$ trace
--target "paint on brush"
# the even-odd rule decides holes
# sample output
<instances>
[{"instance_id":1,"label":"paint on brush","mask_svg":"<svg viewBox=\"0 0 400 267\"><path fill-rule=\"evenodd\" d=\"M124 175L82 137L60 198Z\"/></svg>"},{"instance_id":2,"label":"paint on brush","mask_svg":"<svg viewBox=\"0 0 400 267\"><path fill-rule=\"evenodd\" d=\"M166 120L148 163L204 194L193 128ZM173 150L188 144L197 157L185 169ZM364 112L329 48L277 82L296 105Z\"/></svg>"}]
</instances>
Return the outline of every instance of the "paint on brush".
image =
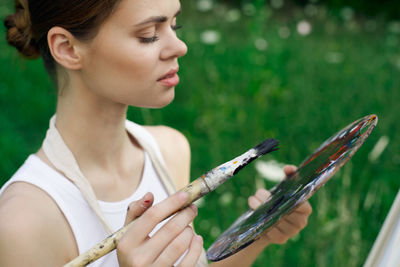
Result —
<instances>
[{"instance_id":1,"label":"paint on brush","mask_svg":"<svg viewBox=\"0 0 400 267\"><path fill-rule=\"evenodd\" d=\"M249 163L263 155L278 149L279 141L275 139L271 138L264 141L255 147L249 150L243 154L213 169L205 174L201 176L205 185L206 190L204 190L204 194L214 190L220 185L235 175L243 168L249 164Z\"/></svg>"}]
</instances>

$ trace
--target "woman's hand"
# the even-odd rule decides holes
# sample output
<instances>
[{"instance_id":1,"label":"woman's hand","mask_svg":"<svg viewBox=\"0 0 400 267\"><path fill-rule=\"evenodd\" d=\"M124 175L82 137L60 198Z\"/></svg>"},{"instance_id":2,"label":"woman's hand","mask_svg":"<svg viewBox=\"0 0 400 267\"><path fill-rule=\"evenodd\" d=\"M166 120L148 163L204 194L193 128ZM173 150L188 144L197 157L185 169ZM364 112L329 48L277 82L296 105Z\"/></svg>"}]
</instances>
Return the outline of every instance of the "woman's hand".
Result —
<instances>
[{"instance_id":1,"label":"woman's hand","mask_svg":"<svg viewBox=\"0 0 400 267\"><path fill-rule=\"evenodd\" d=\"M283 244L290 238L296 235L302 229L306 226L308 218L312 210L308 202L305 202L299 206L291 213L280 220L277 223L274 227L265 233L257 240L252 244L235 254L221 261L215 262L209 265L215 267L231 267L236 266L244 267L251 266L260 253L270 244ZM249 197L248 201L251 208L254 209L263 203L271 195L266 189L259 189L254 196ZM296 166L285 166L284 171L287 176L296 171Z\"/></svg>"},{"instance_id":2,"label":"woman's hand","mask_svg":"<svg viewBox=\"0 0 400 267\"><path fill-rule=\"evenodd\" d=\"M296 235L307 225L308 218L312 211L311 206L308 201L298 206L293 212L283 218L271 229L262 236L258 241L265 243L265 245L272 244L272 243L279 244L283 244L287 242L287 240ZM259 189L254 196L249 197L248 202L250 207L253 209L257 208L261 204L265 202L265 201L270 195L269 191L265 189ZM294 166L285 166L284 171L287 177L294 172L298 169Z\"/></svg>"},{"instance_id":3,"label":"woman's hand","mask_svg":"<svg viewBox=\"0 0 400 267\"><path fill-rule=\"evenodd\" d=\"M178 266L195 266L201 253L203 243L201 237L195 234L189 224L193 221L197 214L197 207L192 205L180 211L166 223L150 238L149 235L156 225L175 212L182 208L188 197L186 193L177 193L154 206L152 204L154 199L152 194L148 192L141 200L131 203L128 209L126 220L126 224L136 219L131 227L118 244L117 249L118 260L121 267L146 266L171 266L187 251L187 252Z\"/></svg>"}]
</instances>

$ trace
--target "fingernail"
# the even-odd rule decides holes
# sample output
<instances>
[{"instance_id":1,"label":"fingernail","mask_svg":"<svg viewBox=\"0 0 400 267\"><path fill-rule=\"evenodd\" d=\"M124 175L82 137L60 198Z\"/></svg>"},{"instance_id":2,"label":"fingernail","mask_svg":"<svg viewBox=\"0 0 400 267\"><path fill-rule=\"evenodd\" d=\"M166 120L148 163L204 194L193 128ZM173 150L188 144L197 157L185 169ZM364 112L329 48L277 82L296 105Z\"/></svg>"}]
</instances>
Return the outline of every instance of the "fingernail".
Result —
<instances>
[{"instance_id":1,"label":"fingernail","mask_svg":"<svg viewBox=\"0 0 400 267\"><path fill-rule=\"evenodd\" d=\"M151 196L151 193L149 192L147 193L142 197L141 202L142 200L144 204L148 204L152 201L150 200Z\"/></svg>"},{"instance_id":2,"label":"fingernail","mask_svg":"<svg viewBox=\"0 0 400 267\"><path fill-rule=\"evenodd\" d=\"M192 204L191 203L190 207L195 213L196 215L198 212L198 207L196 205Z\"/></svg>"},{"instance_id":3,"label":"fingernail","mask_svg":"<svg viewBox=\"0 0 400 267\"><path fill-rule=\"evenodd\" d=\"M146 210L149 206L149 205L151 202L152 201L148 198L151 198L151 194L150 193L146 193L139 202L141 207L142 207L143 210Z\"/></svg>"},{"instance_id":4,"label":"fingernail","mask_svg":"<svg viewBox=\"0 0 400 267\"><path fill-rule=\"evenodd\" d=\"M147 192L142 198L143 200L146 199L150 198L151 197L151 193L149 192Z\"/></svg>"},{"instance_id":5,"label":"fingernail","mask_svg":"<svg viewBox=\"0 0 400 267\"><path fill-rule=\"evenodd\" d=\"M203 243L203 239L200 235L196 235L196 237L195 237L198 242Z\"/></svg>"}]
</instances>

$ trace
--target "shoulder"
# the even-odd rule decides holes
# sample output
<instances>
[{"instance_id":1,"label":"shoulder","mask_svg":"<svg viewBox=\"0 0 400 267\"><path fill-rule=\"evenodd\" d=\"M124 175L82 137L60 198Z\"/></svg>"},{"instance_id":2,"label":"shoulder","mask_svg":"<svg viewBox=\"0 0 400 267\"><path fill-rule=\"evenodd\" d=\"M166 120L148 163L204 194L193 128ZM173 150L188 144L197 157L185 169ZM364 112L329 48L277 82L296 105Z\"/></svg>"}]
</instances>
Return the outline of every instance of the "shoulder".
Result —
<instances>
[{"instance_id":1,"label":"shoulder","mask_svg":"<svg viewBox=\"0 0 400 267\"><path fill-rule=\"evenodd\" d=\"M29 266L34 265L51 266L62 265L77 254L76 246L69 226L54 201L42 190L32 185L25 183L14 183L8 187L4 193L0 196L0 266Z\"/></svg>"},{"instance_id":2,"label":"shoulder","mask_svg":"<svg viewBox=\"0 0 400 267\"><path fill-rule=\"evenodd\" d=\"M188 141L186 137L180 132L172 128L165 126L144 126L153 136L156 140L160 148L162 154L165 160L168 170L178 189L182 188L184 186L189 183L190 167L190 146Z\"/></svg>"}]
</instances>

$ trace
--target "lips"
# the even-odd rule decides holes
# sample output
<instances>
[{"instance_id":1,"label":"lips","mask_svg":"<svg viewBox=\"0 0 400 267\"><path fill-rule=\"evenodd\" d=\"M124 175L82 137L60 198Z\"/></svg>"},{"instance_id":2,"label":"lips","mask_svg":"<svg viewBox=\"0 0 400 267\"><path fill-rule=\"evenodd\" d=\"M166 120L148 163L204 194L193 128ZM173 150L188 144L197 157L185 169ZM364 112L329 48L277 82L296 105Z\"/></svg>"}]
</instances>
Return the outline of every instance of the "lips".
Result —
<instances>
[{"instance_id":1,"label":"lips","mask_svg":"<svg viewBox=\"0 0 400 267\"><path fill-rule=\"evenodd\" d=\"M179 82L179 77L177 74L179 67L178 67L171 70L163 76L156 81L160 82L163 85L168 87L172 87L176 86Z\"/></svg>"}]
</instances>

